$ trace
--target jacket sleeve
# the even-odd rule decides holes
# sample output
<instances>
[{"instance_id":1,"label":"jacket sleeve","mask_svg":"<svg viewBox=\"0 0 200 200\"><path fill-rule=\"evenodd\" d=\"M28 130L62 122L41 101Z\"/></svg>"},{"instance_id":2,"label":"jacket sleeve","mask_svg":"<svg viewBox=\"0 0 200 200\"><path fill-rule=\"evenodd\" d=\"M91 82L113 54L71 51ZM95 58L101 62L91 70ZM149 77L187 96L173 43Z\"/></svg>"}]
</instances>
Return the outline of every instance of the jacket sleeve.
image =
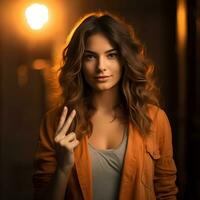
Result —
<instances>
[{"instance_id":1,"label":"jacket sleeve","mask_svg":"<svg viewBox=\"0 0 200 200\"><path fill-rule=\"evenodd\" d=\"M178 192L176 185L176 172L177 172L174 160L173 159L172 135L170 124L168 119L164 111L160 109L157 115L156 125L157 129L157 133L159 137L159 143L160 159L157 160L155 164L154 183L155 190L156 196L158 200L175 200L176 198L177 190Z\"/></svg>"},{"instance_id":2,"label":"jacket sleeve","mask_svg":"<svg viewBox=\"0 0 200 200\"><path fill-rule=\"evenodd\" d=\"M55 128L53 125L55 124L55 120L50 112L48 112L43 118L42 122L41 123L39 137L36 150L34 162L34 170L32 179L33 183L34 191L34 199L39 199L41 198L41 194L43 194L49 183L55 171L56 167L56 160L54 146L54 140Z\"/></svg>"}]
</instances>

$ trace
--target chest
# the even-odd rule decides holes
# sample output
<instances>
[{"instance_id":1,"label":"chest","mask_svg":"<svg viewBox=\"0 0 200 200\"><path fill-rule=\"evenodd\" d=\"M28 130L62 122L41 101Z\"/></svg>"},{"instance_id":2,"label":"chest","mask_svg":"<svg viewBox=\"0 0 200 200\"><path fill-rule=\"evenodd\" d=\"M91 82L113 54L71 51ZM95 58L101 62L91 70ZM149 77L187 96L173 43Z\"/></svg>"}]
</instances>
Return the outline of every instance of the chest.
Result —
<instances>
[{"instance_id":1,"label":"chest","mask_svg":"<svg viewBox=\"0 0 200 200\"><path fill-rule=\"evenodd\" d=\"M113 149L118 147L121 143L122 142L125 131L125 125L124 125L118 121L117 120L112 122L108 120L98 119L93 119L92 124L93 122L93 130L88 142L93 146L98 149Z\"/></svg>"}]
</instances>

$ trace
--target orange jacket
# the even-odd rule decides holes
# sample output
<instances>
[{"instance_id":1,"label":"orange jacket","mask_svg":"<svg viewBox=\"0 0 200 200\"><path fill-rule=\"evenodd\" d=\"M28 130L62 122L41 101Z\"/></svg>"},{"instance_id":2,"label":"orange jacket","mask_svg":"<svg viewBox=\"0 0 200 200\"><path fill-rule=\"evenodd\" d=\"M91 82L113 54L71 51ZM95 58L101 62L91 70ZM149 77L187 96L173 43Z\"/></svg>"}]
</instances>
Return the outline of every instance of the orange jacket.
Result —
<instances>
[{"instance_id":1,"label":"orange jacket","mask_svg":"<svg viewBox=\"0 0 200 200\"><path fill-rule=\"evenodd\" d=\"M124 161L119 194L119 200L153 200L157 199L174 200L176 199L177 188L175 183L176 179L176 167L173 158L171 131L170 125L167 117L164 111L155 107L151 107L149 114L153 121L152 128L152 132L146 136L141 135L134 127L131 123L129 123L128 132L128 142L126 151ZM35 200L42 189L45 188L49 182L56 168L56 162L54 146L54 136L59 116L55 110L47 113L42 122L34 166L35 169L33 177L35 196ZM74 152L75 164L71 172L66 191L65 199L74 200L92 200L92 184L90 158L88 151L88 137L84 136L77 147Z\"/></svg>"}]
</instances>

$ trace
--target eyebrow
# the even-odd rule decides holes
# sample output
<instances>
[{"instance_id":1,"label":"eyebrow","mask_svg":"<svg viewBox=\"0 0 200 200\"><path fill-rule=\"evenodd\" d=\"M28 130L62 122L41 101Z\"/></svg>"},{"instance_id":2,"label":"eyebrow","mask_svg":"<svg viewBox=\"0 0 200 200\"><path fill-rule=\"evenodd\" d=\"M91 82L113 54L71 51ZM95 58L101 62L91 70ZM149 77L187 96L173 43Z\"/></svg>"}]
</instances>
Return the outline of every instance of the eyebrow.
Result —
<instances>
[{"instance_id":1,"label":"eyebrow","mask_svg":"<svg viewBox=\"0 0 200 200\"><path fill-rule=\"evenodd\" d=\"M85 53L97 54L97 53L90 50L85 50ZM117 51L117 49L111 49L106 51L105 52L105 53L109 53L115 51Z\"/></svg>"}]
</instances>

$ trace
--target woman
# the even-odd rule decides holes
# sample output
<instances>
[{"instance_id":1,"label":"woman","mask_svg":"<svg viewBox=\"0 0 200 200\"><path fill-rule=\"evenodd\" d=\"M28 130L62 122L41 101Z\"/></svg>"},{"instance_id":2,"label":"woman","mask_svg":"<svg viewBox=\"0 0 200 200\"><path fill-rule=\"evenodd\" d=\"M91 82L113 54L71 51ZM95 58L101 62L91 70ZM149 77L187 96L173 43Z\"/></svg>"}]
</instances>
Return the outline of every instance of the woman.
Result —
<instances>
[{"instance_id":1,"label":"woman","mask_svg":"<svg viewBox=\"0 0 200 200\"><path fill-rule=\"evenodd\" d=\"M142 45L136 38L131 27L113 15L106 13L93 13L83 18L75 28L63 53L63 65L60 71L59 80L62 90L62 100L61 105L47 113L42 122L35 162L35 170L33 178L35 190L35 199L64 199L77 200L81 199L90 200L113 200L117 199L124 200L134 199L139 200L170 199L176 199L177 188L175 184L176 176L176 167L173 160L173 154L170 124L165 113L159 106L157 95L157 88L154 83L153 74L153 66L146 59Z\"/></svg>"}]
</instances>

